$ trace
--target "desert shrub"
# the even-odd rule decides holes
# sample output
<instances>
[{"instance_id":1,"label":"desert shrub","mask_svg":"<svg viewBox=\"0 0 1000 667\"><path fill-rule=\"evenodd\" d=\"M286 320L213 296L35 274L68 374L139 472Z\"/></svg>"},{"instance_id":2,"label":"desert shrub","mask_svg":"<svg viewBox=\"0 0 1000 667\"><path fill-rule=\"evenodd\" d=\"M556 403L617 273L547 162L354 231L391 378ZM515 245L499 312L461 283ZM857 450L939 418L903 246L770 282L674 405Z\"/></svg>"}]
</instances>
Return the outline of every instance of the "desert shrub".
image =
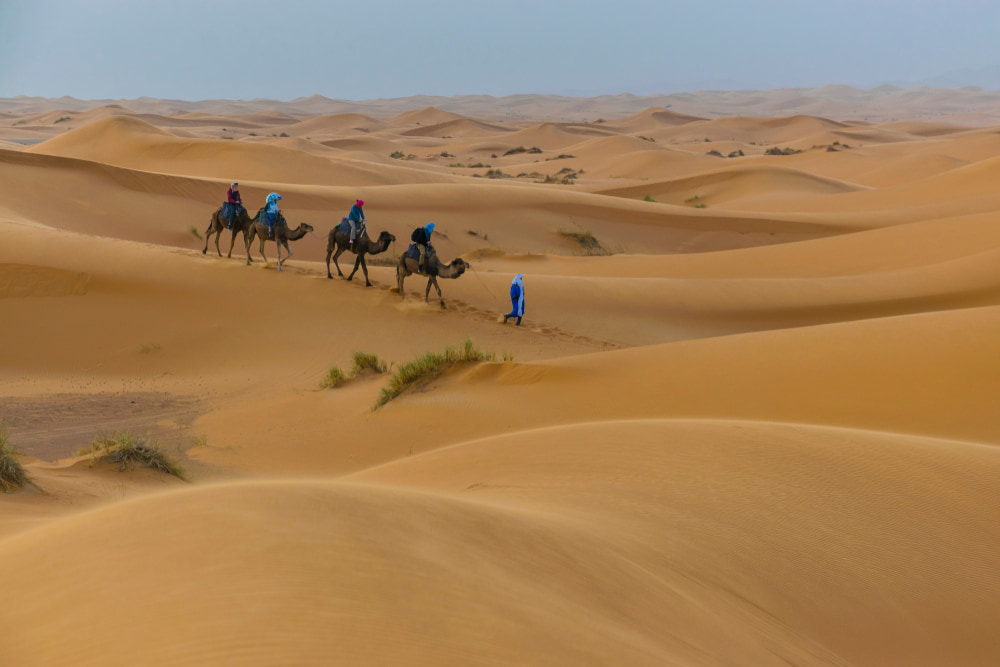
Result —
<instances>
[{"instance_id":1,"label":"desert shrub","mask_svg":"<svg viewBox=\"0 0 1000 667\"><path fill-rule=\"evenodd\" d=\"M563 159L571 159L575 157L574 155L568 154L561 154L555 157L547 158L546 157L546 161L556 160Z\"/></svg>"},{"instance_id":2,"label":"desert shrub","mask_svg":"<svg viewBox=\"0 0 1000 667\"><path fill-rule=\"evenodd\" d=\"M692 203L698 201L701 197L701 195L697 194L685 200L685 203Z\"/></svg>"},{"instance_id":3,"label":"desert shrub","mask_svg":"<svg viewBox=\"0 0 1000 667\"><path fill-rule=\"evenodd\" d=\"M92 455L92 465L105 461L119 464L119 471L124 471L128 468L134 470L137 464L175 476L186 481L184 469L154 443L149 443L146 436L138 436L128 432L116 431L110 436L99 435L93 440L90 448L81 451L80 455Z\"/></svg>"},{"instance_id":4,"label":"desert shrub","mask_svg":"<svg viewBox=\"0 0 1000 667\"><path fill-rule=\"evenodd\" d=\"M320 382L318 387L321 389L328 389L337 387L346 382L348 378L344 372L337 366L331 366Z\"/></svg>"},{"instance_id":5,"label":"desert shrub","mask_svg":"<svg viewBox=\"0 0 1000 667\"><path fill-rule=\"evenodd\" d=\"M606 122L607 121L603 118L599 118L594 121L594 124L602 124Z\"/></svg>"},{"instance_id":6,"label":"desert shrub","mask_svg":"<svg viewBox=\"0 0 1000 667\"><path fill-rule=\"evenodd\" d=\"M497 154L493 153L492 155L491 153L491 158L496 159L498 157Z\"/></svg>"},{"instance_id":7,"label":"desert shrub","mask_svg":"<svg viewBox=\"0 0 1000 667\"><path fill-rule=\"evenodd\" d=\"M536 147L532 147L525 151L529 154L540 154L543 152L540 148Z\"/></svg>"},{"instance_id":8,"label":"desert shrub","mask_svg":"<svg viewBox=\"0 0 1000 667\"><path fill-rule=\"evenodd\" d=\"M717 150L714 150L714 149L707 152L707 155L717 157L723 157L721 153Z\"/></svg>"},{"instance_id":9,"label":"desert shrub","mask_svg":"<svg viewBox=\"0 0 1000 667\"><path fill-rule=\"evenodd\" d=\"M497 168L498 169L490 169L486 172L485 176L492 179L509 178L514 177L509 174L505 174L501 169Z\"/></svg>"},{"instance_id":10,"label":"desert shrub","mask_svg":"<svg viewBox=\"0 0 1000 667\"><path fill-rule=\"evenodd\" d=\"M492 166L481 162L476 162L478 163L468 165L469 168L488 168Z\"/></svg>"},{"instance_id":11,"label":"desert shrub","mask_svg":"<svg viewBox=\"0 0 1000 667\"><path fill-rule=\"evenodd\" d=\"M643 140L651 142L655 142L655 138L640 135L637 137Z\"/></svg>"},{"instance_id":12,"label":"desert shrub","mask_svg":"<svg viewBox=\"0 0 1000 667\"><path fill-rule=\"evenodd\" d=\"M838 150L832 145L828 146L827 145L826 152L838 152Z\"/></svg>"},{"instance_id":13,"label":"desert shrub","mask_svg":"<svg viewBox=\"0 0 1000 667\"><path fill-rule=\"evenodd\" d=\"M477 349L472 340L468 338L462 348L456 349L448 346L443 353L427 353L403 365L392 375L388 386L383 389L373 409L377 409L410 388L431 381L457 365L494 360L495 354Z\"/></svg>"},{"instance_id":14,"label":"desert shrub","mask_svg":"<svg viewBox=\"0 0 1000 667\"><path fill-rule=\"evenodd\" d=\"M657 201L648 194L647 193L643 199L643 201L650 202L655 202Z\"/></svg>"},{"instance_id":15,"label":"desert shrub","mask_svg":"<svg viewBox=\"0 0 1000 667\"><path fill-rule=\"evenodd\" d=\"M765 155L789 155L796 154L802 152L802 151L788 147L785 148L773 147L765 150Z\"/></svg>"},{"instance_id":16,"label":"desert shrub","mask_svg":"<svg viewBox=\"0 0 1000 667\"><path fill-rule=\"evenodd\" d=\"M457 163L449 164L449 167L454 168L463 168L466 166L461 163Z\"/></svg>"},{"instance_id":17,"label":"desert shrub","mask_svg":"<svg viewBox=\"0 0 1000 667\"><path fill-rule=\"evenodd\" d=\"M196 225L191 225L189 228L190 233L200 240L204 240L200 233Z\"/></svg>"},{"instance_id":18,"label":"desert shrub","mask_svg":"<svg viewBox=\"0 0 1000 667\"><path fill-rule=\"evenodd\" d=\"M403 152L399 151L394 151L388 156L394 159L402 159L406 156Z\"/></svg>"},{"instance_id":19,"label":"desert shrub","mask_svg":"<svg viewBox=\"0 0 1000 667\"><path fill-rule=\"evenodd\" d=\"M693 206L695 208L702 209L707 207L707 204L703 202L699 202Z\"/></svg>"},{"instance_id":20,"label":"desert shrub","mask_svg":"<svg viewBox=\"0 0 1000 667\"><path fill-rule=\"evenodd\" d=\"M0 486L4 493L9 493L13 490L22 487L30 481L29 477L17 457L19 452L9 443L5 427L0 422Z\"/></svg>"},{"instance_id":21,"label":"desert shrub","mask_svg":"<svg viewBox=\"0 0 1000 667\"><path fill-rule=\"evenodd\" d=\"M280 133L279 137L286 138L290 136L287 133L283 132L281 133Z\"/></svg>"},{"instance_id":22,"label":"desert shrub","mask_svg":"<svg viewBox=\"0 0 1000 667\"><path fill-rule=\"evenodd\" d=\"M730 158L740 157L744 156L744 152L740 149L736 151L732 151L728 156Z\"/></svg>"},{"instance_id":23,"label":"desert shrub","mask_svg":"<svg viewBox=\"0 0 1000 667\"><path fill-rule=\"evenodd\" d=\"M257 133L253 132L248 133L248 135L249 136L255 137L258 136Z\"/></svg>"},{"instance_id":24,"label":"desert shrub","mask_svg":"<svg viewBox=\"0 0 1000 667\"><path fill-rule=\"evenodd\" d=\"M513 148L507 151L503 154L505 157L510 155L528 152L526 148L522 146L518 146L520 147Z\"/></svg>"},{"instance_id":25,"label":"desert shrub","mask_svg":"<svg viewBox=\"0 0 1000 667\"><path fill-rule=\"evenodd\" d=\"M561 236L576 240L580 245L586 255L601 256L612 254L605 248L600 243L589 230L570 230L559 228L556 232Z\"/></svg>"},{"instance_id":26,"label":"desert shrub","mask_svg":"<svg viewBox=\"0 0 1000 667\"><path fill-rule=\"evenodd\" d=\"M380 373L385 373L388 365L375 354L360 352L355 352L352 357L352 368L351 373L353 377L369 372Z\"/></svg>"},{"instance_id":27,"label":"desert shrub","mask_svg":"<svg viewBox=\"0 0 1000 667\"><path fill-rule=\"evenodd\" d=\"M63 122L72 120L72 118L67 116L68 117L61 117L54 121L54 124L57 124Z\"/></svg>"},{"instance_id":28,"label":"desert shrub","mask_svg":"<svg viewBox=\"0 0 1000 667\"><path fill-rule=\"evenodd\" d=\"M437 155L441 156L439 157L448 158L452 158L457 157L453 154L451 154L446 151L443 151Z\"/></svg>"}]
</instances>

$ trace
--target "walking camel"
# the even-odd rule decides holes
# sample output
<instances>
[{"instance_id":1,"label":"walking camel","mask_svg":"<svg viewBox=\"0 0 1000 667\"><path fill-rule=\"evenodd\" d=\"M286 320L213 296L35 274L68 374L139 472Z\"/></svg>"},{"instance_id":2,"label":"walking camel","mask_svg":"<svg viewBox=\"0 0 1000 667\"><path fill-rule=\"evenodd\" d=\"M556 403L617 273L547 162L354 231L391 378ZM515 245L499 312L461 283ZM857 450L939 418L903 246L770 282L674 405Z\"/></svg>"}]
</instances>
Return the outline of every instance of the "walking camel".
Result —
<instances>
[{"instance_id":1,"label":"walking camel","mask_svg":"<svg viewBox=\"0 0 1000 667\"><path fill-rule=\"evenodd\" d=\"M234 247L236 237L238 233L242 232L247 251L249 255L249 243L248 230L252 223L251 219L245 208L241 207L239 215L235 217L231 224L232 228L232 234L231 243L227 258L231 258L231 254ZM222 207L219 207L212 215L209 226L205 233L205 247L202 254L207 254L209 240L212 234L216 234L215 243L218 255L221 257L221 252L219 248L219 243L222 231L226 228L226 223L220 216Z\"/></svg>"},{"instance_id":2,"label":"walking camel","mask_svg":"<svg viewBox=\"0 0 1000 667\"><path fill-rule=\"evenodd\" d=\"M381 232L377 241L372 241L365 230L356 239L353 247L350 243L349 233L342 230L341 224L337 224L329 231L326 259L328 279L332 279L330 268L331 255L339 276L344 277L337 261L340 255L349 250L357 255L353 270L347 278L350 282L360 266L363 271L367 287L372 286L368 274L365 258L365 254L372 255L382 253L396 240L394 235L385 230Z\"/></svg>"},{"instance_id":3,"label":"walking camel","mask_svg":"<svg viewBox=\"0 0 1000 667\"><path fill-rule=\"evenodd\" d=\"M287 222L280 211L273 227L273 239L277 244L278 270L282 271L282 263L293 255L287 242L301 239L307 233L315 230L310 224L302 223L293 230L289 229ZM270 239L268 226L261 221L261 216L264 209L262 207L253 218L250 225L247 252L247 265L251 264L250 245L256 237L260 236L260 253L266 264L267 259L264 253L265 243ZM283 244L287 252L287 257L282 258L280 251Z\"/></svg>"},{"instance_id":4,"label":"walking camel","mask_svg":"<svg viewBox=\"0 0 1000 667\"><path fill-rule=\"evenodd\" d=\"M441 262L433 248L429 248L425 264L425 273L428 279L425 295L425 303L429 298L430 287L433 285L437 291L441 307L445 308L440 287L436 278L456 279L472 266L461 258L457 258L447 265ZM399 259L397 266L397 273L398 293L403 297L403 285L405 277L417 273L418 260L407 256L405 252Z\"/></svg>"}]
</instances>

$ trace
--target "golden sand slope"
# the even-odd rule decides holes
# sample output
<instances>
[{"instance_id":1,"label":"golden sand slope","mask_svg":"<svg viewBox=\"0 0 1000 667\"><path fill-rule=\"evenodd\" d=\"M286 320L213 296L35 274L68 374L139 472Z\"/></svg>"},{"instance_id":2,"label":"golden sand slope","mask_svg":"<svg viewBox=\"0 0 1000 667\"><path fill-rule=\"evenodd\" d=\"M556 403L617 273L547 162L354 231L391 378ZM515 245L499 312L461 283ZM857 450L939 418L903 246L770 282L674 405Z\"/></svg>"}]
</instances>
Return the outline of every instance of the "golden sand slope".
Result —
<instances>
[{"instance_id":1,"label":"golden sand slope","mask_svg":"<svg viewBox=\"0 0 1000 667\"><path fill-rule=\"evenodd\" d=\"M356 104L349 114L305 114L325 102L312 97L282 111L247 105L237 116L206 104L177 113L164 102L138 114L113 105L85 112L50 110L0 116L0 137L37 144L0 153L0 416L36 485L0 499L0 569L8 575L0 624L19 630L0 644L2 664L386 664L983 665L1000 662L998 589L996 357L1000 320L996 130L910 122L881 125L808 116L700 118L661 108L603 122L468 117L428 107L391 116ZM239 237L231 260L202 252L209 217L236 178L252 213L276 189L290 224L310 223L317 231L292 243L293 257L277 273L273 241L248 267ZM386 377L368 374L330 391L317 386L332 364L348 370L353 351L374 353L393 366L468 339L498 355L495 362L455 368L372 411ZM372 232L390 231L398 242L369 266L373 286L325 277L326 234L356 198L364 198ZM99 431L146 431L188 467L192 484L144 470L121 472L75 455ZM457 280L440 280L447 309L424 301L425 279L411 275L400 298L391 257L429 220L442 258L464 257L473 268ZM527 313L522 327L500 324L512 275L525 273ZM774 146L802 152L765 156Z\"/></svg>"}]
</instances>

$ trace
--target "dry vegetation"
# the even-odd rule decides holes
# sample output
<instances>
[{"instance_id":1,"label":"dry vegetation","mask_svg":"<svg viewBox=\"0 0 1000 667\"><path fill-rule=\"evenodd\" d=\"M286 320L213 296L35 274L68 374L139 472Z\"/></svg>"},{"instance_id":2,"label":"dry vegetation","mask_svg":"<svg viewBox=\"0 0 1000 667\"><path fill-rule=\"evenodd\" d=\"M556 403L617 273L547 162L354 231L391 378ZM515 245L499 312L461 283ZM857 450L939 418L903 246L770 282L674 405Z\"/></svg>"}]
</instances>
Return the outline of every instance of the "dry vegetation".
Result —
<instances>
[{"instance_id":1,"label":"dry vegetation","mask_svg":"<svg viewBox=\"0 0 1000 667\"><path fill-rule=\"evenodd\" d=\"M403 365L391 376L389 386L383 389L373 409L377 409L411 388L430 381L438 377L448 370L458 365L492 360L496 357L494 353L482 351L476 348L472 340L466 340L463 347L458 349L447 347L443 353L427 353Z\"/></svg>"},{"instance_id":2,"label":"dry vegetation","mask_svg":"<svg viewBox=\"0 0 1000 667\"><path fill-rule=\"evenodd\" d=\"M0 486L4 493L9 493L13 490L20 488L27 484L30 480L24 468L18 459L19 453L9 442L5 427L0 422Z\"/></svg>"},{"instance_id":3,"label":"dry vegetation","mask_svg":"<svg viewBox=\"0 0 1000 667\"><path fill-rule=\"evenodd\" d=\"M93 440L90 448L82 450L79 455L89 455L93 466L105 461L119 466L119 471L133 470L139 465L172 475L186 481L184 469L171 457L161 450L157 443L148 441L147 436L139 436L126 431L115 431L111 436L99 435Z\"/></svg>"}]
</instances>

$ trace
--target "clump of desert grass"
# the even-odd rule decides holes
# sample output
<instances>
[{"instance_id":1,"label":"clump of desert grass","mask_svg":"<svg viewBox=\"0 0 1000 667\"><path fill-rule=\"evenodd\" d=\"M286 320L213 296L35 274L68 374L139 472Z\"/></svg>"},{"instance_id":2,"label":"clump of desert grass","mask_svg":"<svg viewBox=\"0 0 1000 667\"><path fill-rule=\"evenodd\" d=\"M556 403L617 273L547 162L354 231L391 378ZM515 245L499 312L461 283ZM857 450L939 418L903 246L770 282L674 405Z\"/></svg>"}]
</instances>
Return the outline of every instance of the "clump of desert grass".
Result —
<instances>
[{"instance_id":1,"label":"clump of desert grass","mask_svg":"<svg viewBox=\"0 0 1000 667\"><path fill-rule=\"evenodd\" d=\"M19 453L9 442L5 427L0 422L0 486L4 493L10 493L31 481L18 458Z\"/></svg>"},{"instance_id":2,"label":"clump of desert grass","mask_svg":"<svg viewBox=\"0 0 1000 667\"><path fill-rule=\"evenodd\" d=\"M355 352L352 356L352 365L351 376L356 377L363 374L370 373L381 374L387 372L387 364L375 354L363 352Z\"/></svg>"},{"instance_id":3,"label":"clump of desert grass","mask_svg":"<svg viewBox=\"0 0 1000 667\"><path fill-rule=\"evenodd\" d=\"M198 240L203 240L203 238L200 233L198 229L195 225L191 225L189 228L190 233L195 236Z\"/></svg>"},{"instance_id":4,"label":"clump of desert grass","mask_svg":"<svg viewBox=\"0 0 1000 667\"><path fill-rule=\"evenodd\" d=\"M604 256L612 254L609 250L603 246L589 230L569 230L562 228L558 228L557 233L561 236L573 239L579 243L584 254L590 256Z\"/></svg>"},{"instance_id":5,"label":"clump of desert grass","mask_svg":"<svg viewBox=\"0 0 1000 667\"><path fill-rule=\"evenodd\" d=\"M137 465L149 468L175 476L186 481L185 470L154 442L150 442L146 436L139 436L126 431L116 431L110 436L99 434L92 442L90 448L81 450L78 455L90 455L92 467L104 461L119 465L119 471L134 470Z\"/></svg>"},{"instance_id":6,"label":"clump of desert grass","mask_svg":"<svg viewBox=\"0 0 1000 667\"><path fill-rule=\"evenodd\" d=\"M320 382L319 386L320 390L336 388L357 377L373 374L381 374L387 372L388 364L375 354L363 352L355 352L352 356L352 365L349 373L345 373L339 366L332 366Z\"/></svg>"},{"instance_id":7,"label":"clump of desert grass","mask_svg":"<svg viewBox=\"0 0 1000 667\"><path fill-rule=\"evenodd\" d=\"M441 353L429 352L399 367L392 375L388 386L382 390L373 410L376 410L412 387L429 382L457 365L495 360L495 354L477 349L471 339L467 339L461 348L448 347Z\"/></svg>"}]
</instances>

